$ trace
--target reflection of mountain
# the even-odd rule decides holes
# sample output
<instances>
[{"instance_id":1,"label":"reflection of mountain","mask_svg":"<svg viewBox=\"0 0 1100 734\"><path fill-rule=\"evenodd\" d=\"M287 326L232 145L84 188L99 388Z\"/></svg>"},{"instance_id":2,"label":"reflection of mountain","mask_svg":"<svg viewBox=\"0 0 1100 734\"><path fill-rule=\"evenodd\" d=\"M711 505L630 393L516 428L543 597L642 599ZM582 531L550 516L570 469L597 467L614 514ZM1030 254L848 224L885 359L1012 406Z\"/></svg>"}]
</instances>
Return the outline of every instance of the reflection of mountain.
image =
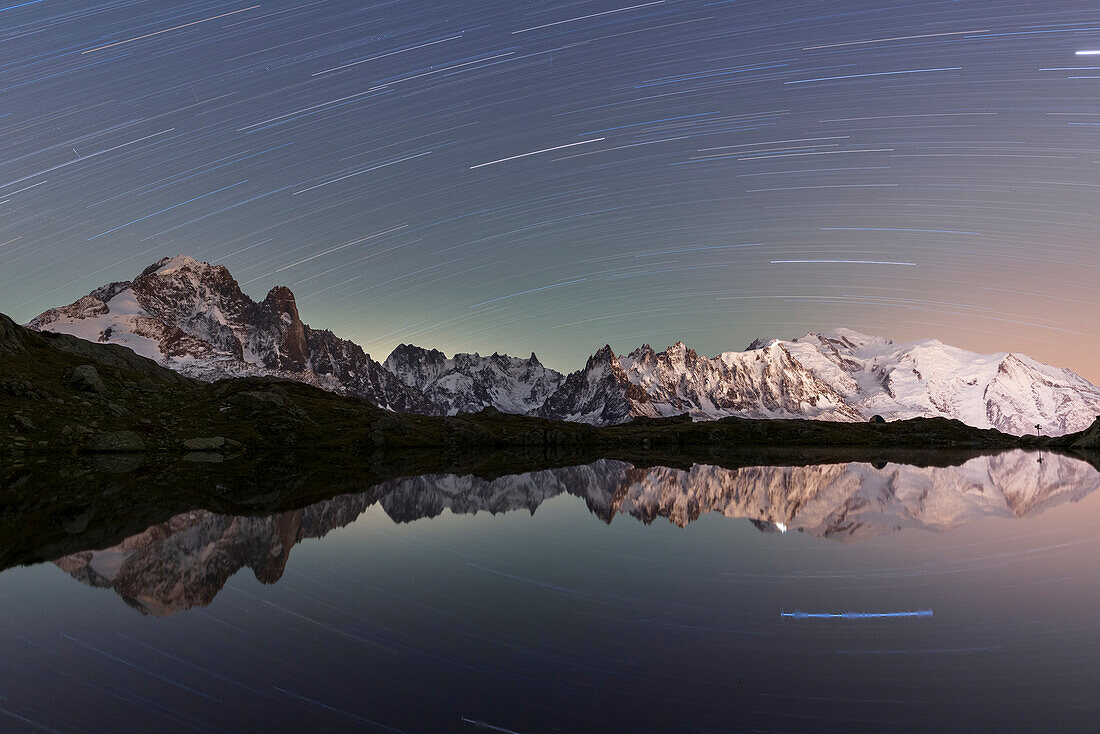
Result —
<instances>
[{"instance_id":1,"label":"reflection of mountain","mask_svg":"<svg viewBox=\"0 0 1100 734\"><path fill-rule=\"evenodd\" d=\"M587 465L545 470L488 480L469 475L429 475L395 480L374 486L369 493L342 496L296 511L264 517L230 517L203 511L187 512L108 549L74 554L55 561L64 570L89 585L111 588L143 613L162 614L209 604L231 575L247 565L264 584L279 580L293 544L348 524L376 501L396 523L436 517L448 509L455 514L496 513L525 509L533 513L543 501L565 494L585 499L590 511L609 524L617 514L630 515L647 524L662 516L681 528L707 512L752 520L761 530L797 530L815 536L857 541L911 527L942 531L985 517L1023 517L1066 502L1076 501L1100 487L1100 473L1088 463L1054 453L1038 463L1036 454L1017 451L974 458L958 466L934 467L856 462L805 466L764 466L733 469L697 464L686 470L663 467L638 467L620 461L603 460Z\"/></svg>"},{"instance_id":2,"label":"reflection of mountain","mask_svg":"<svg viewBox=\"0 0 1100 734\"><path fill-rule=\"evenodd\" d=\"M911 527L943 531L988 516L1021 517L1067 501L1075 501L1100 487L1100 475L1091 465L1062 456L1050 457L1038 464L1035 455L1019 451L973 459L957 467L925 468L897 464L875 465L859 463L797 467L750 467L732 471L697 465L687 472L655 468L630 487L617 508L647 522L662 516L681 526L708 512L770 524L819 536L855 541Z\"/></svg>"},{"instance_id":3,"label":"reflection of mountain","mask_svg":"<svg viewBox=\"0 0 1100 734\"><path fill-rule=\"evenodd\" d=\"M231 576L246 565L262 583L273 583L281 579L292 545L303 539L323 536L333 529L349 524L376 500L373 494L345 496L316 504L300 510L263 517L231 517L200 510L182 514L129 538L115 547L100 551L87 551L70 555L56 561L57 565L77 579L92 586L113 588L126 602L145 613L160 615L209 604Z\"/></svg>"},{"instance_id":4,"label":"reflection of mountain","mask_svg":"<svg viewBox=\"0 0 1100 734\"><path fill-rule=\"evenodd\" d=\"M457 514L527 508L533 512L540 502L562 493L583 497L592 512L609 523L616 514L628 514L648 524L661 516L682 527L708 512L782 526L816 536L861 539L910 527L944 530L987 516L1021 517L1067 501L1074 501L1100 487L1100 473L1087 463L1061 455L1048 455L1039 463L1036 454L1014 451L974 458L957 467L923 467L890 463L879 466L861 462L804 466L767 466L733 469L697 464L686 470L663 467L638 468L623 462L602 460L589 465L510 476L488 481L471 476L431 475L390 481L377 487L383 509L398 523L438 515L446 508Z\"/></svg>"}]
</instances>

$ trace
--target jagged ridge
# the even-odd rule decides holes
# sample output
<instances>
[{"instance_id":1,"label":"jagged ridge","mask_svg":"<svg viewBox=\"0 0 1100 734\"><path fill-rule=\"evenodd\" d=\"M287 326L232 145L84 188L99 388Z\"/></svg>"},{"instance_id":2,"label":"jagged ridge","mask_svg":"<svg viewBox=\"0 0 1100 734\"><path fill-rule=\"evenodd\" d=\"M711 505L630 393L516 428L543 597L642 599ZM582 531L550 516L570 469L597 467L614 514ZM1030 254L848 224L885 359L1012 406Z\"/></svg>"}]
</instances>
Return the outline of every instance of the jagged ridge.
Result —
<instances>
[{"instance_id":1,"label":"jagged ridge","mask_svg":"<svg viewBox=\"0 0 1100 734\"><path fill-rule=\"evenodd\" d=\"M404 384L417 390L443 415L477 412L490 406L507 413L525 414L539 408L550 394L557 390L564 378L561 374L542 365L533 352L527 360L495 353L487 358L477 354L458 353L449 358L436 349L428 350L412 345L400 344L386 359L383 366L398 377Z\"/></svg>"},{"instance_id":2,"label":"jagged ridge","mask_svg":"<svg viewBox=\"0 0 1100 734\"><path fill-rule=\"evenodd\" d=\"M543 366L533 353L528 359L499 355L457 354L450 358L438 351L402 344L380 365L353 342L302 324L292 292L283 285L272 289L260 304L245 296L226 268L198 262L183 255L157 261L132 281L107 284L70 305L45 312L30 323L32 328L122 345L186 375L206 380L245 375L278 375L364 398L396 412L454 415L493 407L506 412L609 426L636 418L686 414L698 421L730 416L862 421L878 415L890 420L917 417L953 417L973 426L1021 435L1036 429L1053 436L1085 429L1100 412L1100 389L1069 370L1053 368L1018 353L979 355L932 340L903 344L842 329L788 340L755 340L746 351L704 357L680 342L660 352L645 345L622 357L608 345L595 352L583 369L566 376Z\"/></svg>"}]
</instances>

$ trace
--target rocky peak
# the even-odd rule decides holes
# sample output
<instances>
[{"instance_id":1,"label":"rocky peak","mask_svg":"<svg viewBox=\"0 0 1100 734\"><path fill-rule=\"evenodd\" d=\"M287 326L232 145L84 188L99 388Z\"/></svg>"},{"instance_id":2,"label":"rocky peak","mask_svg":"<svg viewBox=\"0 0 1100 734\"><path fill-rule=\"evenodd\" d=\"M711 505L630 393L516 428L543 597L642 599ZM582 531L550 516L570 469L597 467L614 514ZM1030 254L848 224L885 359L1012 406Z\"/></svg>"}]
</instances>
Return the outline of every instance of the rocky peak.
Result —
<instances>
[{"instance_id":1,"label":"rocky peak","mask_svg":"<svg viewBox=\"0 0 1100 734\"><path fill-rule=\"evenodd\" d=\"M286 313L290 315L293 320L298 320L299 316L294 295L288 287L284 286L276 286L269 291L263 303L269 308L280 314Z\"/></svg>"},{"instance_id":2,"label":"rocky peak","mask_svg":"<svg viewBox=\"0 0 1100 734\"><path fill-rule=\"evenodd\" d=\"M181 278L192 278L198 281L227 287L231 282L233 287L237 286L228 269L221 265L212 265L206 262L198 261L188 255L179 255L169 258L163 258L145 269L134 282L155 277L162 280L169 280ZM235 288L238 293L240 288Z\"/></svg>"},{"instance_id":3,"label":"rocky peak","mask_svg":"<svg viewBox=\"0 0 1100 734\"><path fill-rule=\"evenodd\" d=\"M174 257L164 257L146 268L142 272L138 277L141 278L156 274L161 275L166 275L182 269L198 271L212 266L204 262L202 263L189 256L181 254Z\"/></svg>"},{"instance_id":4,"label":"rocky peak","mask_svg":"<svg viewBox=\"0 0 1100 734\"><path fill-rule=\"evenodd\" d=\"M606 345L601 348L588 359L585 369L587 371L595 368L599 366L609 364L613 362L617 362L617 358L614 352L610 345Z\"/></svg>"},{"instance_id":5,"label":"rocky peak","mask_svg":"<svg viewBox=\"0 0 1100 734\"><path fill-rule=\"evenodd\" d=\"M527 360L495 352L486 358L477 353L456 353L451 359L438 350L427 350L404 344L396 348L385 361L384 366L405 384L417 388L442 414L474 413L490 406L507 413L527 413L538 408L549 394L558 387L562 378L560 374L541 365L533 353Z\"/></svg>"},{"instance_id":6,"label":"rocky peak","mask_svg":"<svg viewBox=\"0 0 1100 734\"><path fill-rule=\"evenodd\" d=\"M434 349L429 350L414 345L402 343L395 348L384 361L383 367L394 375L405 384L421 390L446 369L447 357L441 352Z\"/></svg>"},{"instance_id":7,"label":"rocky peak","mask_svg":"<svg viewBox=\"0 0 1100 734\"><path fill-rule=\"evenodd\" d=\"M293 293L285 286L277 286L271 289L261 305L261 309L269 314L273 322L269 328L275 332L282 332L279 340L277 353L265 361L267 367L297 371L305 370L309 361L309 350L306 328L300 318Z\"/></svg>"},{"instance_id":8,"label":"rocky peak","mask_svg":"<svg viewBox=\"0 0 1100 734\"><path fill-rule=\"evenodd\" d=\"M137 278L128 283L115 283L92 293L92 296L106 290L100 298L105 302L127 289L132 290L139 304L151 314L159 316L172 312L212 323L219 320L216 315L248 317L255 304L241 289L226 267L197 261L185 254L170 258L164 258L145 269Z\"/></svg>"},{"instance_id":9,"label":"rocky peak","mask_svg":"<svg viewBox=\"0 0 1100 734\"><path fill-rule=\"evenodd\" d=\"M1021 381L1031 381L1037 379L1049 384L1049 378L1045 378L1034 369L1027 359L1012 353L1008 353L998 362L996 379L1010 383Z\"/></svg>"},{"instance_id":10,"label":"rocky peak","mask_svg":"<svg viewBox=\"0 0 1100 734\"><path fill-rule=\"evenodd\" d=\"M555 419L578 420L600 424L620 423L630 419L636 405L648 402L645 392L631 383L617 356L609 345L605 345L589 358L584 369L570 374L555 391L549 394L537 413L544 417Z\"/></svg>"},{"instance_id":11,"label":"rocky peak","mask_svg":"<svg viewBox=\"0 0 1100 734\"><path fill-rule=\"evenodd\" d=\"M349 392L391 410L428 413L435 412L419 392L407 386L367 355L359 346L323 330L313 330L301 320L293 293L283 285L272 289L260 304L243 293L227 268L181 255L162 259L143 270L133 281L108 284L66 307L49 310L30 323L34 329L78 335L83 338L118 344L189 376L209 380L233 376L274 374L339 392Z\"/></svg>"},{"instance_id":12,"label":"rocky peak","mask_svg":"<svg viewBox=\"0 0 1100 734\"><path fill-rule=\"evenodd\" d=\"M683 341L678 341L665 349L665 356L671 364L681 364L692 365L698 360L698 356L695 350L687 347Z\"/></svg>"},{"instance_id":13,"label":"rocky peak","mask_svg":"<svg viewBox=\"0 0 1100 734\"><path fill-rule=\"evenodd\" d=\"M747 346L745 351L753 351L765 348L767 347L776 340L773 338L769 338L757 337Z\"/></svg>"},{"instance_id":14,"label":"rocky peak","mask_svg":"<svg viewBox=\"0 0 1100 734\"><path fill-rule=\"evenodd\" d=\"M108 284L92 291L89 295L84 297L84 299L92 299L104 304L109 301L115 296L131 286L131 281L116 281Z\"/></svg>"},{"instance_id":15,"label":"rocky peak","mask_svg":"<svg viewBox=\"0 0 1100 734\"><path fill-rule=\"evenodd\" d=\"M441 360L445 359L445 355L441 352L435 349L426 349L415 345L403 343L394 348L387 359L388 362L391 358L397 361L411 361L427 359L431 361Z\"/></svg>"}]
</instances>

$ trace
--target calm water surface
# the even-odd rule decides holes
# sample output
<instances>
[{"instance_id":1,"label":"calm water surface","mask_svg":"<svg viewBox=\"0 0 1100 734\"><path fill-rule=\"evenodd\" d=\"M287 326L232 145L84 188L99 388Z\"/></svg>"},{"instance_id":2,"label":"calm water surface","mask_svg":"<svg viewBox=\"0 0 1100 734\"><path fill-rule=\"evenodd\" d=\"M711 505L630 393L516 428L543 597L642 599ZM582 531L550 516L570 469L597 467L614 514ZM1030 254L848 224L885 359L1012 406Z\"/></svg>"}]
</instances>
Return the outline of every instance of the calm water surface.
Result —
<instances>
[{"instance_id":1,"label":"calm water surface","mask_svg":"<svg viewBox=\"0 0 1100 734\"><path fill-rule=\"evenodd\" d=\"M1086 731L1100 713L1100 474L1084 460L1012 452L942 468L862 463L791 467L636 467L616 460L486 480L469 476L435 475L397 480L291 512L239 518L195 510L114 545L0 573L0 730L82 732L397 731L401 732ZM790 618L783 612L884 614L921 611L918 617Z\"/></svg>"}]
</instances>

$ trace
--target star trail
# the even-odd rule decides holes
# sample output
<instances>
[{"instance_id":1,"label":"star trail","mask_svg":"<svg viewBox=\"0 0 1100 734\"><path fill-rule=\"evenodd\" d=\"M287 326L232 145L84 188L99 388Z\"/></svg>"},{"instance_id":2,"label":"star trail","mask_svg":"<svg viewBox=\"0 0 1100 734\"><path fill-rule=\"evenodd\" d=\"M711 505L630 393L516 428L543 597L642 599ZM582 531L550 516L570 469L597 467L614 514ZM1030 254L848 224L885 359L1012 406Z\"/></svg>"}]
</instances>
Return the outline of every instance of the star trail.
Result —
<instances>
[{"instance_id":1,"label":"star trail","mask_svg":"<svg viewBox=\"0 0 1100 734\"><path fill-rule=\"evenodd\" d=\"M903 340L931 337L977 351L1020 351L1100 381L1100 300L1093 294L1100 269L1100 65L1100 9L1075 1L962 0L933 2L656 0L651 2L163 2L34 0L0 7L0 309L21 322L178 252L227 266L253 298L280 284L294 290L304 321L357 341L380 359L401 341L452 351L537 353L550 367L573 369L605 342L621 351L683 339L704 354L742 348L755 337L789 337L838 325Z\"/></svg>"}]
</instances>

